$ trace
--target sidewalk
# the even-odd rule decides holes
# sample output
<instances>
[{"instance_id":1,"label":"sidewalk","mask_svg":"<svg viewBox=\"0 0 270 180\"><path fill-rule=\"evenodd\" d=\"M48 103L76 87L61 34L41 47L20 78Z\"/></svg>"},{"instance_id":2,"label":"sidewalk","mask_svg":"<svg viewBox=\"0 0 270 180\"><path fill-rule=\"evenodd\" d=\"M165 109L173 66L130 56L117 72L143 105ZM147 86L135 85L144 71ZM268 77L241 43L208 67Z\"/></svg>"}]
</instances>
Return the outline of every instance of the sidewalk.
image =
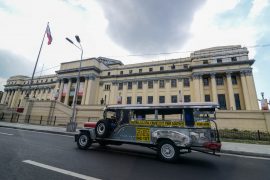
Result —
<instances>
[{"instance_id":1,"label":"sidewalk","mask_svg":"<svg viewBox=\"0 0 270 180\"><path fill-rule=\"evenodd\" d=\"M249 144L240 143L222 142L222 148L221 152L224 153L234 154L241 155L253 156L266 157L270 158L270 145ZM35 125L28 124L12 123L0 121L0 127L5 127L17 129L22 129L26 130L42 132L58 134L74 136L73 135L79 132L77 128L77 132L66 132L66 128L64 127L47 126Z\"/></svg>"}]
</instances>

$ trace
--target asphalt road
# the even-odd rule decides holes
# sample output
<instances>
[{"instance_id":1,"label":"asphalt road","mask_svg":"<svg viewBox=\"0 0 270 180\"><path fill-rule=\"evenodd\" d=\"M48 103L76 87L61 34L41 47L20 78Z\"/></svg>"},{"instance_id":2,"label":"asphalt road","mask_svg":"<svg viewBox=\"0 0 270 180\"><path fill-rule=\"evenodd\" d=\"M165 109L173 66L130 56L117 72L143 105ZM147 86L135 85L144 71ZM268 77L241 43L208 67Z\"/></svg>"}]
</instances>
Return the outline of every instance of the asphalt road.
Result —
<instances>
[{"instance_id":1,"label":"asphalt road","mask_svg":"<svg viewBox=\"0 0 270 180\"><path fill-rule=\"evenodd\" d=\"M145 180L156 179L205 179L209 180L213 179L217 180L228 179L232 180L237 179L249 180L254 179L259 180L270 179L269 171L270 163L270 159L251 157L246 157L231 155L223 155L219 157L212 156L199 153L193 153L182 156L176 163L172 164L159 161L156 157L155 152L147 148L129 145L119 146L110 146L106 148L102 148L96 145L85 151L77 149L74 138L69 136L51 134L4 128L0 127L0 179L7 180L11 179L44 180L51 180L55 179L59 180L80 179L113 179L117 180L126 179L130 180L135 179Z\"/></svg>"}]
</instances>

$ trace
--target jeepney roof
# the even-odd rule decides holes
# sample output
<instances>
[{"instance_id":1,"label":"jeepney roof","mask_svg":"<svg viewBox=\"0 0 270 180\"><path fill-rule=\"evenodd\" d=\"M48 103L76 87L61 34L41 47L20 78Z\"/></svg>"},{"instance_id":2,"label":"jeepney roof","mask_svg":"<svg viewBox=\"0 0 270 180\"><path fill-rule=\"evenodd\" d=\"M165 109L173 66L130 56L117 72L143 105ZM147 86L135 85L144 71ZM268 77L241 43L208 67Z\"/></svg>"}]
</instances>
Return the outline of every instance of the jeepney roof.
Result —
<instances>
[{"instance_id":1,"label":"jeepney roof","mask_svg":"<svg viewBox=\"0 0 270 180\"><path fill-rule=\"evenodd\" d=\"M217 108L220 106L216 103L212 102L187 102L183 103L173 103L155 104L138 104L118 105L120 104L114 105L108 105L105 109L142 109L157 109L178 108L182 109L189 108Z\"/></svg>"}]
</instances>

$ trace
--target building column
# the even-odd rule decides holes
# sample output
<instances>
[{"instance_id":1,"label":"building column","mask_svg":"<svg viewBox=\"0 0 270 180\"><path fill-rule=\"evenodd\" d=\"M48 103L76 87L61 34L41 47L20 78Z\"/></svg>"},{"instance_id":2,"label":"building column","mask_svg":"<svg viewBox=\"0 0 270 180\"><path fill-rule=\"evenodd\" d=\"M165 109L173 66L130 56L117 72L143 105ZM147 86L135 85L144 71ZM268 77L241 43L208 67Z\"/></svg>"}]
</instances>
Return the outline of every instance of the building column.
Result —
<instances>
[{"instance_id":1,"label":"building column","mask_svg":"<svg viewBox=\"0 0 270 180\"><path fill-rule=\"evenodd\" d=\"M60 87L57 101L59 101L60 103L62 94L63 90L64 84L64 79L61 79Z\"/></svg>"},{"instance_id":2,"label":"building column","mask_svg":"<svg viewBox=\"0 0 270 180\"><path fill-rule=\"evenodd\" d=\"M241 81L242 87L244 98L246 110L251 110L251 107L249 97L250 96L247 87L248 89L246 81L245 72L243 71L240 72L241 76Z\"/></svg>"},{"instance_id":3,"label":"building column","mask_svg":"<svg viewBox=\"0 0 270 180\"><path fill-rule=\"evenodd\" d=\"M15 91L12 102L11 103L11 107L17 107L17 103L16 105L18 99L19 89L15 90Z\"/></svg>"},{"instance_id":4,"label":"building column","mask_svg":"<svg viewBox=\"0 0 270 180\"><path fill-rule=\"evenodd\" d=\"M154 80L153 82L154 94L153 100L153 104L159 104L159 93L158 95L159 85L158 80Z\"/></svg>"},{"instance_id":5,"label":"building column","mask_svg":"<svg viewBox=\"0 0 270 180\"><path fill-rule=\"evenodd\" d=\"M231 72L227 72L226 76L227 78L227 83L229 98L229 109L232 110L236 110L235 100L234 95L232 83L231 76Z\"/></svg>"},{"instance_id":6,"label":"building column","mask_svg":"<svg viewBox=\"0 0 270 180\"><path fill-rule=\"evenodd\" d=\"M143 93L142 102L143 104L147 104L148 102L148 90L147 92L148 88L148 81L144 81L142 82L143 84Z\"/></svg>"},{"instance_id":7,"label":"building column","mask_svg":"<svg viewBox=\"0 0 270 180\"><path fill-rule=\"evenodd\" d=\"M45 93L43 97L44 97L44 100L48 100L47 99L49 88L46 88L45 91Z\"/></svg>"},{"instance_id":8,"label":"building column","mask_svg":"<svg viewBox=\"0 0 270 180\"><path fill-rule=\"evenodd\" d=\"M246 78L247 86L249 93L250 96L249 97L252 111L253 110L259 110L258 100L255 86L254 79L252 74L252 70L248 70L245 72Z\"/></svg>"},{"instance_id":9,"label":"building column","mask_svg":"<svg viewBox=\"0 0 270 180\"><path fill-rule=\"evenodd\" d=\"M94 79L93 77L89 77L87 89L87 93L86 97L85 102L87 105L92 104L94 104L95 100L95 93L96 95L94 85ZM105 99L104 100L105 102Z\"/></svg>"},{"instance_id":10,"label":"building column","mask_svg":"<svg viewBox=\"0 0 270 180\"><path fill-rule=\"evenodd\" d=\"M86 77L85 76L84 86L82 100L81 105L85 105L86 95L88 90L87 85L88 87L88 79L90 78Z\"/></svg>"},{"instance_id":11,"label":"building column","mask_svg":"<svg viewBox=\"0 0 270 180\"><path fill-rule=\"evenodd\" d=\"M193 87L194 91L194 99L195 97L194 101L196 102L200 102L200 75L195 74L192 76L193 80L193 84L194 88Z\"/></svg>"},{"instance_id":12,"label":"building column","mask_svg":"<svg viewBox=\"0 0 270 180\"><path fill-rule=\"evenodd\" d=\"M183 96L184 98L183 93L184 95L183 88L183 80L184 79L180 78L178 80L178 85L179 89L178 94L179 98L178 96L178 102L184 102L184 100Z\"/></svg>"},{"instance_id":13,"label":"building column","mask_svg":"<svg viewBox=\"0 0 270 180\"><path fill-rule=\"evenodd\" d=\"M13 89L11 92L10 98L8 104L8 105L10 108L13 100L13 97L15 92Z\"/></svg>"},{"instance_id":14,"label":"building column","mask_svg":"<svg viewBox=\"0 0 270 180\"><path fill-rule=\"evenodd\" d=\"M123 82L123 87L122 100L122 104L127 104L127 82Z\"/></svg>"},{"instance_id":15,"label":"building column","mask_svg":"<svg viewBox=\"0 0 270 180\"><path fill-rule=\"evenodd\" d=\"M201 74L199 77L199 83L200 87L199 85L200 89L200 102L204 102L205 100L204 95L204 91L203 78Z\"/></svg>"},{"instance_id":16,"label":"building column","mask_svg":"<svg viewBox=\"0 0 270 180\"><path fill-rule=\"evenodd\" d=\"M1 100L1 104L4 104L6 96L7 96L7 92L5 90L4 92Z\"/></svg>"},{"instance_id":17,"label":"building column","mask_svg":"<svg viewBox=\"0 0 270 180\"><path fill-rule=\"evenodd\" d=\"M216 84L215 73L212 73L210 74L211 78L211 83L212 97L212 101L216 103L218 103L217 92L217 88Z\"/></svg>"},{"instance_id":18,"label":"building column","mask_svg":"<svg viewBox=\"0 0 270 180\"><path fill-rule=\"evenodd\" d=\"M118 97L117 91L117 87L118 87L116 82L112 82L112 86L110 91L110 95L109 104L117 104L117 95Z\"/></svg>"},{"instance_id":19,"label":"building column","mask_svg":"<svg viewBox=\"0 0 270 180\"><path fill-rule=\"evenodd\" d=\"M70 90L72 82L72 79L71 78L69 79L68 80L67 90L64 102L65 105L68 105ZM76 81L76 83L77 83L77 82ZM74 95L75 97L75 94Z\"/></svg>"}]
</instances>

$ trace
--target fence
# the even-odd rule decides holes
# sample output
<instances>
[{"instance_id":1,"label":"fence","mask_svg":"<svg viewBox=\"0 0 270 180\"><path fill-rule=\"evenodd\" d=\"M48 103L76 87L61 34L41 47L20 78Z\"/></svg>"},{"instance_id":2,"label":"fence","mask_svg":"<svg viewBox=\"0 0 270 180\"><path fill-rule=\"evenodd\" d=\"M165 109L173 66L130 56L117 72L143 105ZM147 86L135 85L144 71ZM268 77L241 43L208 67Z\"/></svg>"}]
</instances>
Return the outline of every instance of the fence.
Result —
<instances>
[{"instance_id":1,"label":"fence","mask_svg":"<svg viewBox=\"0 0 270 180\"><path fill-rule=\"evenodd\" d=\"M19 113L6 113L2 112L1 114L0 112L0 121L3 121L17 123L24 123L42 125L61 126L66 126L66 124L70 121L71 117L65 116L45 116L39 115L41 116L33 115L22 115ZM82 126L84 122L96 121L100 118L96 117L79 117L81 116L75 118L78 124L78 126Z\"/></svg>"},{"instance_id":2,"label":"fence","mask_svg":"<svg viewBox=\"0 0 270 180\"><path fill-rule=\"evenodd\" d=\"M221 139L231 139L248 140L253 140L258 141L256 140L263 141L270 141L270 133L262 132L258 130L256 131L240 131L236 129L231 129L233 130L219 130L219 132Z\"/></svg>"}]
</instances>

